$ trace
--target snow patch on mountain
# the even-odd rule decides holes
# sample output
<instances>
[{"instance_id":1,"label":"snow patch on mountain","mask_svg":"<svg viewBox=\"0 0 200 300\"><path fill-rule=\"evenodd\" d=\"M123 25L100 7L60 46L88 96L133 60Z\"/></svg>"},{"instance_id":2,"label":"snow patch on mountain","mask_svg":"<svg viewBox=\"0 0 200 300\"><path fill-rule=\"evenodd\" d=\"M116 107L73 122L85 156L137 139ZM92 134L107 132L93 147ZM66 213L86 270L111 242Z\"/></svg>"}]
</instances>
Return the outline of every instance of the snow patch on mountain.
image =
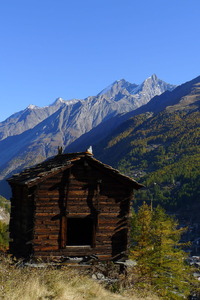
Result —
<instances>
[{"instance_id":1,"label":"snow patch on mountain","mask_svg":"<svg viewBox=\"0 0 200 300\"><path fill-rule=\"evenodd\" d=\"M68 105L72 105L82 100L77 99L65 100L62 98L60 97L56 99L50 106L55 106L63 104Z\"/></svg>"},{"instance_id":2,"label":"snow patch on mountain","mask_svg":"<svg viewBox=\"0 0 200 300\"><path fill-rule=\"evenodd\" d=\"M35 105L30 104L27 108L28 109L32 109L30 110L34 109L38 109L39 107Z\"/></svg>"}]
</instances>

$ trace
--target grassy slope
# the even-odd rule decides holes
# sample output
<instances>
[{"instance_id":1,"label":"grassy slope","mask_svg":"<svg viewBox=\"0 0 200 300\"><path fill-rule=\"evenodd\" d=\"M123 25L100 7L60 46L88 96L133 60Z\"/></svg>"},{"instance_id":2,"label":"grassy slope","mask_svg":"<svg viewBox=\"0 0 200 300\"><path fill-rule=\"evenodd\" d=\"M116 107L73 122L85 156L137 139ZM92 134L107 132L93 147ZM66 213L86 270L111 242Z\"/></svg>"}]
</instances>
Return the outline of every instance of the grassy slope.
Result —
<instances>
[{"instance_id":1,"label":"grassy slope","mask_svg":"<svg viewBox=\"0 0 200 300\"><path fill-rule=\"evenodd\" d=\"M81 274L74 270L65 268L66 269L59 270L44 268L40 269L27 267L21 268L14 266L9 258L5 256L0 256L0 299L4 300L41 300L45 299L66 300L100 300L104 299L109 300L140 300L144 299L149 300L158 300L157 296L145 295L143 294L139 296L136 292L131 290L127 291L124 290L117 293L113 293L104 288L101 284L95 281L88 276Z\"/></svg>"}]
</instances>

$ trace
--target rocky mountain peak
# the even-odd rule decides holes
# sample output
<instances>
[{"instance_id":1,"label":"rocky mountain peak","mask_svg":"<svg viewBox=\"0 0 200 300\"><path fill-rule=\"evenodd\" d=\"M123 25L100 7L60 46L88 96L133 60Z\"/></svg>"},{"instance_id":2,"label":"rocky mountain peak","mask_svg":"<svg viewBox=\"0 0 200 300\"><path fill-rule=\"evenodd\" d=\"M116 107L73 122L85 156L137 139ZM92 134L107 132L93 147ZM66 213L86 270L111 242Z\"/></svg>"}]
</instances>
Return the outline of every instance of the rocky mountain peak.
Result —
<instances>
[{"instance_id":1,"label":"rocky mountain peak","mask_svg":"<svg viewBox=\"0 0 200 300\"><path fill-rule=\"evenodd\" d=\"M153 74L144 81L158 81L159 80L156 74Z\"/></svg>"},{"instance_id":2,"label":"rocky mountain peak","mask_svg":"<svg viewBox=\"0 0 200 300\"><path fill-rule=\"evenodd\" d=\"M39 108L35 105L30 104L27 108L27 109L32 110L37 108Z\"/></svg>"},{"instance_id":3,"label":"rocky mountain peak","mask_svg":"<svg viewBox=\"0 0 200 300\"><path fill-rule=\"evenodd\" d=\"M38 107L37 109L32 105L27 109L15 114L4 122L0 124L0 154L2 159L0 164L1 178L8 176L10 172L17 169L21 170L28 165L36 164L38 162L56 154L58 145L62 145L65 148L81 136L86 134L96 127L117 115L126 113L134 110L146 103L153 97L161 93L161 86L164 91L170 86L158 79L153 75L150 80L146 80L140 85L130 83L124 79L118 80L114 82L96 96L90 97L83 100L76 99L66 100L60 97L55 100L51 105L42 108ZM106 132L102 131L100 136Z\"/></svg>"},{"instance_id":4,"label":"rocky mountain peak","mask_svg":"<svg viewBox=\"0 0 200 300\"><path fill-rule=\"evenodd\" d=\"M164 81L159 79L156 74L153 74L153 75L146 79L143 83L139 85L131 91L131 94L135 96L135 97L139 102L139 103L138 107L149 102L153 97L160 95L167 90L172 91L177 86L170 84L169 84Z\"/></svg>"},{"instance_id":5,"label":"rocky mountain peak","mask_svg":"<svg viewBox=\"0 0 200 300\"><path fill-rule=\"evenodd\" d=\"M102 96L102 95L106 98L117 98L117 102L119 99L119 92L120 94L120 98L122 98L122 96L131 96L131 95L137 100L141 99L141 105L145 104L154 96L162 94L164 91L168 90L172 90L177 86L169 84L159 79L155 73L148 78L138 85L134 83L131 83L123 79L115 81L110 85L106 88L101 91L97 96ZM140 106L140 103L138 103L138 106Z\"/></svg>"},{"instance_id":6,"label":"rocky mountain peak","mask_svg":"<svg viewBox=\"0 0 200 300\"><path fill-rule=\"evenodd\" d=\"M120 79L122 80L117 80L112 83L112 84L108 86L100 92L97 96L99 96L103 95L108 98L109 97L115 97L119 92L121 93L125 93L125 94L130 92L130 90L138 86L129 82L124 79Z\"/></svg>"},{"instance_id":7,"label":"rocky mountain peak","mask_svg":"<svg viewBox=\"0 0 200 300\"><path fill-rule=\"evenodd\" d=\"M158 95L162 93L166 90L166 86L167 88L167 90L172 90L177 86L169 84L164 81L159 79L156 74L154 74L152 75L145 80L142 84L143 88L152 88L156 89L157 86L157 91L161 90L160 91L160 93Z\"/></svg>"},{"instance_id":8,"label":"rocky mountain peak","mask_svg":"<svg viewBox=\"0 0 200 300\"><path fill-rule=\"evenodd\" d=\"M56 99L51 105L52 106L59 105L66 102L65 101L63 98L59 97L57 98Z\"/></svg>"}]
</instances>

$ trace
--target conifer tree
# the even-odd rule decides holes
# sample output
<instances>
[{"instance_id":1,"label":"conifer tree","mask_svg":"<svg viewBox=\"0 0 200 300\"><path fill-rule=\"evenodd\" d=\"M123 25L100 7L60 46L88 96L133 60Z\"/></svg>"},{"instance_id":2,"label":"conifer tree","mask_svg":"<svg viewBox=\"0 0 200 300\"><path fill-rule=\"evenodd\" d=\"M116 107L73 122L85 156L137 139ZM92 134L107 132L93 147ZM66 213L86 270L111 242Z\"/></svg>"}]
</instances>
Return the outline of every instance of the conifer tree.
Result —
<instances>
[{"instance_id":1,"label":"conifer tree","mask_svg":"<svg viewBox=\"0 0 200 300\"><path fill-rule=\"evenodd\" d=\"M138 213L134 215L133 226L133 235L134 245L131 251L131 258L136 260L137 264L132 270L135 284L142 286L146 286L148 285L156 291L158 295L162 297L162 299L182 299L190 295L192 288L196 283L192 275L191 267L186 264L186 254L180 247L179 241L184 229L177 229L178 223L172 217L168 216L162 208L158 207L154 210L145 203L139 208Z\"/></svg>"}]
</instances>

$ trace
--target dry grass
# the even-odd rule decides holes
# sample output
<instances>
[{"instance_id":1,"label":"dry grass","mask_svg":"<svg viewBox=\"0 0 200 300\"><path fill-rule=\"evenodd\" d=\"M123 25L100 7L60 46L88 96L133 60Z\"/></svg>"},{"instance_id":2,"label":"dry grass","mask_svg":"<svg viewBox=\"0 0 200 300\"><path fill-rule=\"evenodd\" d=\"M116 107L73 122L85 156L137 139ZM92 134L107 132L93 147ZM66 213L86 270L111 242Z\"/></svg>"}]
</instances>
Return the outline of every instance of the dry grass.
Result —
<instances>
[{"instance_id":1,"label":"dry grass","mask_svg":"<svg viewBox=\"0 0 200 300\"><path fill-rule=\"evenodd\" d=\"M0 299L5 300L55 300L103 300L101 299L110 300L140 300L144 299L149 300L156 300L157 298L152 296L136 295L134 291L129 290L129 292L125 291L125 290L120 293L111 293L99 283L87 276L79 273L71 268L59 270L44 268L39 269L27 267L23 268L16 267L7 256L0 256Z\"/></svg>"}]
</instances>

